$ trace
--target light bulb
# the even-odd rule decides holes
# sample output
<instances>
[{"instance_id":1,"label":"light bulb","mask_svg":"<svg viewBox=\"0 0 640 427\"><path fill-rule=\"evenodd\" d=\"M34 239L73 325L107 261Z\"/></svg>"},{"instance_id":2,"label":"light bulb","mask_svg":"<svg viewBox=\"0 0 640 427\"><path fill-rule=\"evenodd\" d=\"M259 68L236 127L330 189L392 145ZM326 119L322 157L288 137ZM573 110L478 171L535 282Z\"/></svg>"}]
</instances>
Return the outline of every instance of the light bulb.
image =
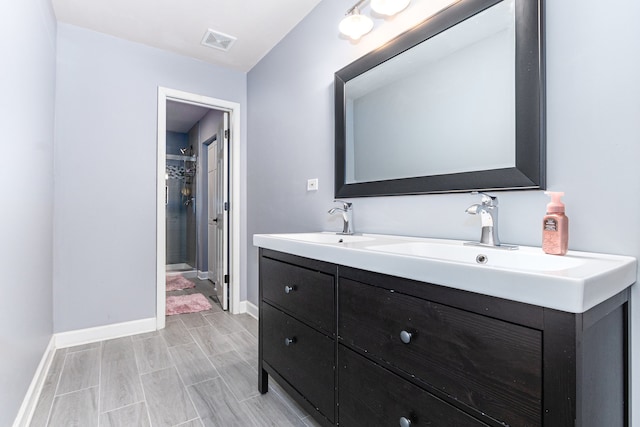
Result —
<instances>
[{"instance_id":1,"label":"light bulb","mask_svg":"<svg viewBox=\"0 0 640 427\"><path fill-rule=\"evenodd\" d=\"M358 40L358 39L372 30L373 26L373 21L366 16L360 14L358 9L356 7L352 13L347 16L340 22L339 27L340 32L354 40Z\"/></svg>"},{"instance_id":2,"label":"light bulb","mask_svg":"<svg viewBox=\"0 0 640 427\"><path fill-rule=\"evenodd\" d=\"M377 13L384 15L390 16L394 15L403 10L407 7L411 0L371 0L370 4L372 9Z\"/></svg>"}]
</instances>

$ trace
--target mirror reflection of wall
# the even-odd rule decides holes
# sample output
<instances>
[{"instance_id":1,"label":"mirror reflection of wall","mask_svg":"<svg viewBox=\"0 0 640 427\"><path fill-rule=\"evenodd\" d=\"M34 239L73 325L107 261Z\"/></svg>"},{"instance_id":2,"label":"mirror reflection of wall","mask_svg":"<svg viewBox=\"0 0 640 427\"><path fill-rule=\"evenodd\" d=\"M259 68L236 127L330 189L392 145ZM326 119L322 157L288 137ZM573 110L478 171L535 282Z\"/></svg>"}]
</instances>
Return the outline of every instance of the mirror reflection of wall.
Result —
<instances>
[{"instance_id":1,"label":"mirror reflection of wall","mask_svg":"<svg viewBox=\"0 0 640 427\"><path fill-rule=\"evenodd\" d=\"M515 29L514 0L502 2L431 38L412 49L348 81L345 86L346 110L346 182L351 183L515 167Z\"/></svg>"},{"instance_id":2,"label":"mirror reflection of wall","mask_svg":"<svg viewBox=\"0 0 640 427\"><path fill-rule=\"evenodd\" d=\"M334 80L335 106L335 197L339 198L518 189L544 189L546 185L544 46L542 0L459 0L451 6L439 12L415 27L337 71Z\"/></svg>"}]
</instances>

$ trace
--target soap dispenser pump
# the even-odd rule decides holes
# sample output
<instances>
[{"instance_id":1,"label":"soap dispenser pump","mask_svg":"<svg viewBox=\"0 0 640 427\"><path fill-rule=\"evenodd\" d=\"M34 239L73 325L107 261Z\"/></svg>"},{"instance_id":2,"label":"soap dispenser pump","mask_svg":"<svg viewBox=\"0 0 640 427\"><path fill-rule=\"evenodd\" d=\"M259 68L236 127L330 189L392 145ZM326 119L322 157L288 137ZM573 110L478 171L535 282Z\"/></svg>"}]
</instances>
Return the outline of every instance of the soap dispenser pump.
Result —
<instances>
[{"instance_id":1,"label":"soap dispenser pump","mask_svg":"<svg viewBox=\"0 0 640 427\"><path fill-rule=\"evenodd\" d=\"M562 192L554 192L548 191L544 194L551 196L551 202L547 204L547 213L544 217L543 222L543 235L542 248L545 253L555 255L565 255L568 249L568 218L565 214L565 206L560 199L565 194Z\"/></svg>"}]
</instances>

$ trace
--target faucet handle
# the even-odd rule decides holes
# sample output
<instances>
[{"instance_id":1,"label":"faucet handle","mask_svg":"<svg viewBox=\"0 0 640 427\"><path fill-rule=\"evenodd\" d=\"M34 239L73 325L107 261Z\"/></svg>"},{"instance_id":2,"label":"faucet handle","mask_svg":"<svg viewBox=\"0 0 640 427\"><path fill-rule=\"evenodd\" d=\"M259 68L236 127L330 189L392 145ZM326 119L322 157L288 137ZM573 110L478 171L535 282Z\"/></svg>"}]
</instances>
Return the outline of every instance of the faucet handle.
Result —
<instances>
[{"instance_id":1,"label":"faucet handle","mask_svg":"<svg viewBox=\"0 0 640 427\"><path fill-rule=\"evenodd\" d=\"M342 200L337 200L337 199L333 201L336 203L342 203L345 210L351 209L353 203Z\"/></svg>"},{"instance_id":2,"label":"faucet handle","mask_svg":"<svg viewBox=\"0 0 640 427\"><path fill-rule=\"evenodd\" d=\"M477 195L481 195L482 199L481 200L482 204L486 206L496 206L498 205L498 201L497 196L493 196L487 193L477 191L473 191L471 194Z\"/></svg>"}]
</instances>

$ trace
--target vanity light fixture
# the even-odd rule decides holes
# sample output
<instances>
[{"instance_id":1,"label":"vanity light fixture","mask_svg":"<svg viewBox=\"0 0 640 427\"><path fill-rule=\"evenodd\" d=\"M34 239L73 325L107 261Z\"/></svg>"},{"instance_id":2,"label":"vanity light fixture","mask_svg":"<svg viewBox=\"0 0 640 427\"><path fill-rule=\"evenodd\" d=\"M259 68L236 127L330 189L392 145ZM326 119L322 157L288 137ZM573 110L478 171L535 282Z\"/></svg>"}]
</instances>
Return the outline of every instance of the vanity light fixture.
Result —
<instances>
[{"instance_id":1,"label":"vanity light fixture","mask_svg":"<svg viewBox=\"0 0 640 427\"><path fill-rule=\"evenodd\" d=\"M361 14L359 7L368 0L360 0L353 6L347 10L346 15L339 24L339 29L341 33L349 37L353 40L357 40L364 35L371 31L373 27L373 21L367 16ZM405 9L411 0L370 0L372 10L381 15L392 16Z\"/></svg>"},{"instance_id":2,"label":"vanity light fixture","mask_svg":"<svg viewBox=\"0 0 640 427\"><path fill-rule=\"evenodd\" d=\"M373 21L368 17L361 14L358 7L364 0L362 0L348 10L344 19L340 22L339 27L340 32L348 36L353 40L357 40L364 35L371 31L373 27Z\"/></svg>"}]
</instances>

